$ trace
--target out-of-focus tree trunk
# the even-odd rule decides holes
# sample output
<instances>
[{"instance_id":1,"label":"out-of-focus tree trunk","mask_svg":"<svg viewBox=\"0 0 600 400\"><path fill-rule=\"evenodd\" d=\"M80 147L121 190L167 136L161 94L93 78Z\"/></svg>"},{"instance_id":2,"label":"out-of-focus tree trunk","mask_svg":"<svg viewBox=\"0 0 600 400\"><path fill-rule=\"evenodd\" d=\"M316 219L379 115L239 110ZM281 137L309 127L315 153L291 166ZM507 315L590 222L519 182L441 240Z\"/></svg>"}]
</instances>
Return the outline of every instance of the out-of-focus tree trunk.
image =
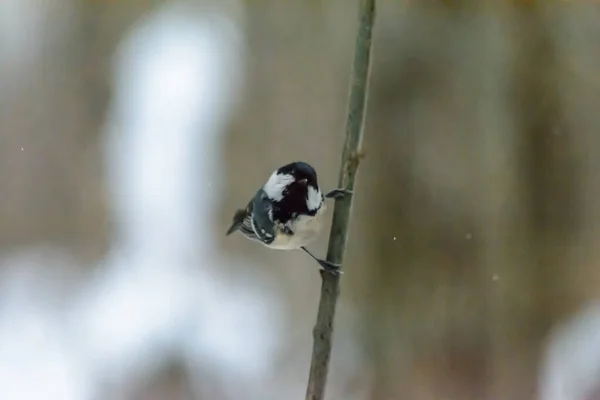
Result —
<instances>
[{"instance_id":1,"label":"out-of-focus tree trunk","mask_svg":"<svg viewBox=\"0 0 600 400\"><path fill-rule=\"evenodd\" d=\"M600 230L600 158L597 152L600 147L600 114L597 106L600 102L600 81L597 72L600 67L600 56L597 38L600 33L599 14L597 6L582 4L569 6L566 13L564 8L555 6L549 9L548 25L557 46L557 57L560 68L556 84L561 95L561 105L564 111L562 125L556 127L554 136L558 147L566 141L571 142L571 155L564 163L577 171L576 181L577 186L573 188L566 187L565 191L575 189L570 201L563 204L564 208L576 211L576 233L567 244L568 259L559 278L563 278L557 288L563 290L555 292L553 301L554 307L565 303L565 311L572 311L580 302L596 298L600 293L599 287L600 275L597 265L600 255L598 241ZM571 178L563 175L562 185Z\"/></svg>"},{"instance_id":2,"label":"out-of-focus tree trunk","mask_svg":"<svg viewBox=\"0 0 600 400\"><path fill-rule=\"evenodd\" d=\"M511 138L506 113L502 108L502 87L494 82L506 80L506 61L494 54L511 55L504 20L485 19L485 15L471 16L463 9L421 7L415 3L401 20L400 43L392 50L378 48L380 54L394 54L375 75L375 85L371 107L372 124L369 129L369 152L377 154L379 185L371 191L377 194L377 200L373 199L373 239L374 274L371 304L366 325L376 358L378 377L374 385L373 399L384 398L392 394L423 398L441 394L449 398L482 398L488 376L486 366L487 335L486 331L487 311L479 260L485 241L485 207L482 203L482 185L486 183L483 145L490 136L496 137L498 147L511 147ZM511 173L495 178L500 185L511 185ZM496 125L486 127L484 120L492 117ZM502 186L495 194L504 195L505 190ZM498 131L506 135L494 136Z\"/></svg>"}]
</instances>

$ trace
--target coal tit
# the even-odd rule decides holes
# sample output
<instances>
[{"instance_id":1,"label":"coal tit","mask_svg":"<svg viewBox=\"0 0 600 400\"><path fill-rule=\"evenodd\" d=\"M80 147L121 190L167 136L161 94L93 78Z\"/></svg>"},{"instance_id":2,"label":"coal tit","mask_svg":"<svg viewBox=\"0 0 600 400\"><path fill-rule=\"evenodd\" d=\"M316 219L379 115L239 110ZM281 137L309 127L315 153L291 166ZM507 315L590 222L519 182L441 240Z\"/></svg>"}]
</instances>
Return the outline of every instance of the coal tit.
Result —
<instances>
[{"instance_id":1,"label":"coal tit","mask_svg":"<svg viewBox=\"0 0 600 400\"><path fill-rule=\"evenodd\" d=\"M283 166L274 171L266 182L244 209L239 210L235 213L231 227L227 230L227 236L238 230L247 238L257 241L270 248L284 250L301 249L318 262L321 268L330 272L339 272L339 265L318 258L308 251L305 246L316 238L322 227L322 217L326 208L325 203L325 198L341 198L353 192L345 189L336 189L324 195L319 188L315 168L304 162L294 162Z\"/></svg>"}]
</instances>

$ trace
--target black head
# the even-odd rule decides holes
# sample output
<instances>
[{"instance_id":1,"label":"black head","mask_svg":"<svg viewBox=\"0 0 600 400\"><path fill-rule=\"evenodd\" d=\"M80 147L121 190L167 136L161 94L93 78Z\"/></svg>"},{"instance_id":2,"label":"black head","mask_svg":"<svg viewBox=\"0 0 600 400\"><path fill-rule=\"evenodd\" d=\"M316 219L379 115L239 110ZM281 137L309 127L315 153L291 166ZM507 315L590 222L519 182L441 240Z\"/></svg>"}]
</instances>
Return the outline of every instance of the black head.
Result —
<instances>
[{"instance_id":1,"label":"black head","mask_svg":"<svg viewBox=\"0 0 600 400\"><path fill-rule=\"evenodd\" d=\"M318 188L317 174L315 170L312 166L305 162L298 161L283 166L278 169L276 173L283 175L292 175L299 184L309 185L315 188Z\"/></svg>"},{"instance_id":2,"label":"black head","mask_svg":"<svg viewBox=\"0 0 600 400\"><path fill-rule=\"evenodd\" d=\"M296 215L314 215L320 208L322 204L323 198L318 186L317 175L315 169L305 162L294 162L281 167L274 172L263 187L263 191L271 202L272 206L273 219L280 221L286 221Z\"/></svg>"}]
</instances>

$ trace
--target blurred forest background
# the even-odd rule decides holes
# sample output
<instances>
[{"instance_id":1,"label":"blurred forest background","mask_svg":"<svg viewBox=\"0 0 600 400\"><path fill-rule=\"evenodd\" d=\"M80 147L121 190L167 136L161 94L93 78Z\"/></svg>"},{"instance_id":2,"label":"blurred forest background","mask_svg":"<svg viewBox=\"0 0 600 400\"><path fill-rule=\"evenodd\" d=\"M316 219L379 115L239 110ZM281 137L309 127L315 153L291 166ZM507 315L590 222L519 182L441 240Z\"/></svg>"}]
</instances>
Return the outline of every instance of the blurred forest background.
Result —
<instances>
[{"instance_id":1,"label":"blurred forest background","mask_svg":"<svg viewBox=\"0 0 600 400\"><path fill-rule=\"evenodd\" d=\"M584 318L584 336L571 337L566 328L558 353L548 344L561 323L594 305L600 293L600 156L600 9L589 2L380 1L378 5L364 147L366 155L359 172L335 335L328 399L498 399L589 400L600 387L600 329L593 314ZM322 187L332 188L336 183L343 141L350 69L357 24L358 3L344 0L311 1L249 0L190 1L185 5L201 24L203 15L219 12L240 32L243 62L237 64L244 78L215 148L196 148L194 158L217 157L219 164L199 178L200 192L217 196L210 209L197 218L217 250L210 260L200 255L190 268L220 276L219 284L190 288L196 297L206 286L219 293L210 307L220 322L228 312L221 299L237 299L240 284L270 294L264 304L279 308L276 315L259 305L229 316L235 319L265 313L265 320L252 330L239 320L233 329L216 330L215 337L238 335L241 345L217 368L202 349L191 363L169 346L133 336L131 341L158 349L150 359L155 368L126 375L131 359L114 361L81 376L66 378L89 382L87 394L48 395L29 373L55 370L38 366L49 340L41 327L13 323L21 311L7 312L8 292L22 290L21 300L57 303L56 323L102 267L112 245L117 214L112 211L104 143L119 82L112 66L122 42L137 24L175 1L4 0L0 6L0 243L2 254L1 360L34 328L42 337L14 360L28 358L27 367L3 366L41 391L18 389L7 379L0 379L4 399L78 399L106 398L143 399L295 399L304 397L320 284L316 267L303 253L270 251L238 236L223 237L231 216L280 164L302 159L316 166ZM249 363L247 380L227 380L228 371L246 347L265 360L263 370ZM328 228L312 247L317 254L325 254ZM136 310L111 324L136 325ZM104 384L109 369L128 382ZM198 330L218 325L198 313ZM276 351L262 351L262 342L276 336ZM67 343L64 358L77 359L81 352ZM122 308L118 298L107 293L106 302ZM147 303L155 294L147 292L135 301ZM171 260L156 268L171 269ZM53 316L36 311L33 318ZM112 335L101 330L102 342ZM181 320L195 319L192 311Z\"/></svg>"}]
</instances>

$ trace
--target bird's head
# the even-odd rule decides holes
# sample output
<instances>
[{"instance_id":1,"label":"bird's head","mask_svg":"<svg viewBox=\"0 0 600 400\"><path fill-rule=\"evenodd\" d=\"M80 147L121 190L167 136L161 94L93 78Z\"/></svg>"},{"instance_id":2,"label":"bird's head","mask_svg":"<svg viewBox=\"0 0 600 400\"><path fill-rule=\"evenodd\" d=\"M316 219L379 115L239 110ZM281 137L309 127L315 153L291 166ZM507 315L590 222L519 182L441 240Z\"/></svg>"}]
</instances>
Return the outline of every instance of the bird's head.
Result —
<instances>
[{"instance_id":1,"label":"bird's head","mask_svg":"<svg viewBox=\"0 0 600 400\"><path fill-rule=\"evenodd\" d=\"M290 197L301 199L306 202L306 206L309 211L313 211L317 209L322 205L323 199L322 194L319 188L317 176L315 169L307 163L299 161L287 164L274 171L263 187L263 189L269 198L275 202L280 202Z\"/></svg>"}]
</instances>

